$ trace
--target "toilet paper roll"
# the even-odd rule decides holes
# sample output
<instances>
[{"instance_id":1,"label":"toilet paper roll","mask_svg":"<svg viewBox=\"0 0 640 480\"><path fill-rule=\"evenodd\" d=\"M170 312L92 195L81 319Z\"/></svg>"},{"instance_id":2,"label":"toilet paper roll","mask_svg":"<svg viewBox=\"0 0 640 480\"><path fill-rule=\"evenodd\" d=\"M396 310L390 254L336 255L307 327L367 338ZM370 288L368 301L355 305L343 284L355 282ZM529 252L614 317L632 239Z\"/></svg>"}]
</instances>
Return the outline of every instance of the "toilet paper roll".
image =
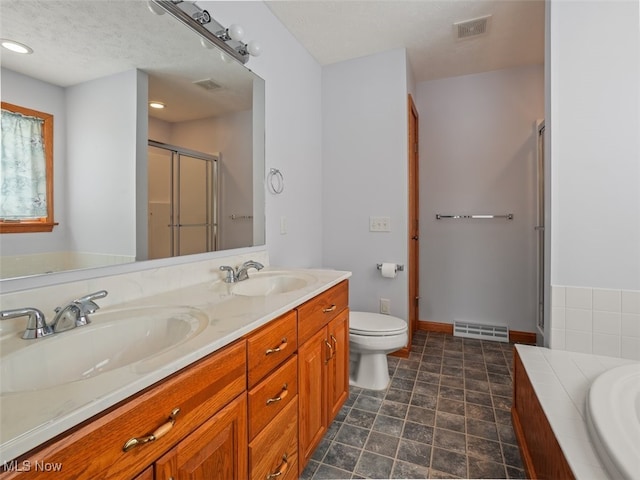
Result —
<instances>
[{"instance_id":1,"label":"toilet paper roll","mask_svg":"<svg viewBox=\"0 0 640 480\"><path fill-rule=\"evenodd\" d=\"M382 277L387 278L396 278L397 274L396 268L396 264L394 263L382 263L381 271Z\"/></svg>"}]
</instances>

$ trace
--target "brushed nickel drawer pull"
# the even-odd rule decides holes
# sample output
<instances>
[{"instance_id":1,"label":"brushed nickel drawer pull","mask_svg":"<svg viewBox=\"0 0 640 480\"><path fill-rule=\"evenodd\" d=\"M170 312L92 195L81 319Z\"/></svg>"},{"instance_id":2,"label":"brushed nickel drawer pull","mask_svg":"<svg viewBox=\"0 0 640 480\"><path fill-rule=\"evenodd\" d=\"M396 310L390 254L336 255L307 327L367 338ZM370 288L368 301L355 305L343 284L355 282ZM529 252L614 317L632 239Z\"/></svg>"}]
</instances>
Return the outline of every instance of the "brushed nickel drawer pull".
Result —
<instances>
[{"instance_id":1,"label":"brushed nickel drawer pull","mask_svg":"<svg viewBox=\"0 0 640 480\"><path fill-rule=\"evenodd\" d=\"M330 336L332 340L333 346L333 355L334 357L337 353L337 341L336 337L332 334Z\"/></svg>"},{"instance_id":2,"label":"brushed nickel drawer pull","mask_svg":"<svg viewBox=\"0 0 640 480\"><path fill-rule=\"evenodd\" d=\"M266 404L267 405L278 402L284 399L288 394L288 386L286 382L283 386L279 396L272 398L267 399Z\"/></svg>"},{"instance_id":3,"label":"brushed nickel drawer pull","mask_svg":"<svg viewBox=\"0 0 640 480\"><path fill-rule=\"evenodd\" d=\"M266 476L266 480L270 480L274 478L276 478L285 474L289 467L287 459L287 454L285 453L282 458L282 461L280 465L277 470L273 473L269 474Z\"/></svg>"},{"instance_id":4,"label":"brushed nickel drawer pull","mask_svg":"<svg viewBox=\"0 0 640 480\"><path fill-rule=\"evenodd\" d=\"M324 364L328 364L328 362L332 359L334 355L333 352L333 348L330 343L326 340L324 340L324 342L326 346L329 350L329 354L325 360Z\"/></svg>"},{"instance_id":5,"label":"brushed nickel drawer pull","mask_svg":"<svg viewBox=\"0 0 640 480\"><path fill-rule=\"evenodd\" d=\"M330 307L322 309L323 313L329 313L335 311L337 307L336 304L332 304Z\"/></svg>"},{"instance_id":6,"label":"brushed nickel drawer pull","mask_svg":"<svg viewBox=\"0 0 640 480\"><path fill-rule=\"evenodd\" d=\"M281 344L277 347L272 349L268 349L265 351L265 355L269 355L273 353L277 353L282 351L283 350L287 347L287 338L283 337L281 341Z\"/></svg>"},{"instance_id":7,"label":"brushed nickel drawer pull","mask_svg":"<svg viewBox=\"0 0 640 480\"><path fill-rule=\"evenodd\" d=\"M180 408L176 408L172 410L167 421L150 434L142 437L135 437L128 440L123 447L123 451L127 452L139 445L155 441L159 439L169 432L175 424L176 418L180 411Z\"/></svg>"}]
</instances>

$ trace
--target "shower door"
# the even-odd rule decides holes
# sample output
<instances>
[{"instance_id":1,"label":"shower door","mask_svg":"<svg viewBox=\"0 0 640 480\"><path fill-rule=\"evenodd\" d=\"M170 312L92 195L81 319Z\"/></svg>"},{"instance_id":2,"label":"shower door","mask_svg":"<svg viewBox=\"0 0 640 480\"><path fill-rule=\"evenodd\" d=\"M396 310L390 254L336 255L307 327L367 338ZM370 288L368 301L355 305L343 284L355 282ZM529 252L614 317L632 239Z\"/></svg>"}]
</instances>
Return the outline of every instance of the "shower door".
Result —
<instances>
[{"instance_id":1,"label":"shower door","mask_svg":"<svg viewBox=\"0 0 640 480\"><path fill-rule=\"evenodd\" d=\"M149 259L162 258L213 251L217 249L218 161L219 157L149 140Z\"/></svg>"},{"instance_id":2,"label":"shower door","mask_svg":"<svg viewBox=\"0 0 640 480\"><path fill-rule=\"evenodd\" d=\"M535 229L536 231L537 253L537 287L536 302L537 308L536 319L539 332L544 336L545 324L545 192L544 143L545 124L541 121L538 125L537 152L537 217Z\"/></svg>"}]
</instances>

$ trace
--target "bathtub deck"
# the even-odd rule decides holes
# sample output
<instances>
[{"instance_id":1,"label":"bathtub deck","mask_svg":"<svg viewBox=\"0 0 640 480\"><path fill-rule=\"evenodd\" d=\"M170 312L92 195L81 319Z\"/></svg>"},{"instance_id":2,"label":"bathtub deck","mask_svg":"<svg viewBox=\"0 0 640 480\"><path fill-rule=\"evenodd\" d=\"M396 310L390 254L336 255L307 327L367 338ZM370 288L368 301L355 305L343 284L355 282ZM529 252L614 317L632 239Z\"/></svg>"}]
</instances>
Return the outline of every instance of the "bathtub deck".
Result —
<instances>
[{"instance_id":1,"label":"bathtub deck","mask_svg":"<svg viewBox=\"0 0 640 480\"><path fill-rule=\"evenodd\" d=\"M563 351L524 345L515 345L540 404L567 461L577 479L604 479L609 478L590 439L586 422L586 399L589 388L593 380L602 373L617 366L637 362L617 358Z\"/></svg>"}]
</instances>

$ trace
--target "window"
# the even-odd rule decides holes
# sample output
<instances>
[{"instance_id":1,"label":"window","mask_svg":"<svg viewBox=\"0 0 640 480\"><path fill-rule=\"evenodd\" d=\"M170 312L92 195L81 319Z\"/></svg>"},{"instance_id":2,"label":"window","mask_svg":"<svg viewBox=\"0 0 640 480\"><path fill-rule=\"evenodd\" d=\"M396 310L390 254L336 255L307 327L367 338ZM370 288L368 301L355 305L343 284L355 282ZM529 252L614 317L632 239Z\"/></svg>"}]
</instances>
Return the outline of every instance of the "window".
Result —
<instances>
[{"instance_id":1,"label":"window","mask_svg":"<svg viewBox=\"0 0 640 480\"><path fill-rule=\"evenodd\" d=\"M0 233L51 232L55 225L53 217L53 115L2 102L1 107L0 206Z\"/></svg>"}]
</instances>

